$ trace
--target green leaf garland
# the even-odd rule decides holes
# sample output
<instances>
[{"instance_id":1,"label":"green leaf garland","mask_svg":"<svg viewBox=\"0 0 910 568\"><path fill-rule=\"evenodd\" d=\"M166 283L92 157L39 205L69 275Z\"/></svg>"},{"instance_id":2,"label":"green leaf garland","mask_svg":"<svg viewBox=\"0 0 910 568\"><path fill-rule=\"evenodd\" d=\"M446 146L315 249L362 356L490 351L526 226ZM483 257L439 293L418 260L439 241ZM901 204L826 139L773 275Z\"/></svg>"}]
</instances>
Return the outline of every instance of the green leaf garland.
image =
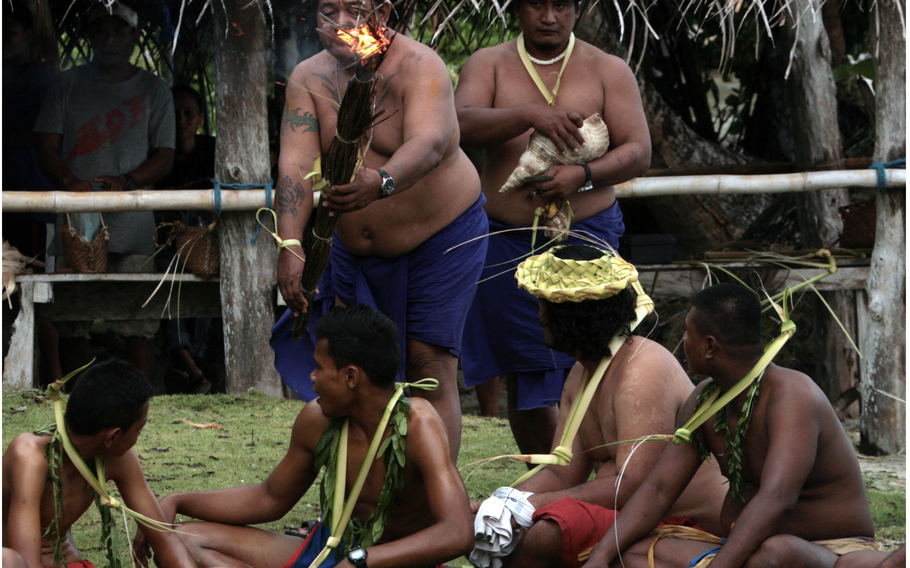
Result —
<instances>
[{"instance_id":1,"label":"green leaf garland","mask_svg":"<svg viewBox=\"0 0 910 568\"><path fill-rule=\"evenodd\" d=\"M376 509L363 521L352 517L343 534L343 545L336 548L336 559L344 558L354 543L364 548L368 548L378 542L383 534L389 509L394 501L394 496L404 487L404 477L403 472L406 461L406 439L411 402L407 397L402 394L390 419L391 434L381 444L377 454L383 456L386 472L383 487L379 496ZM332 520L335 485L341 429L347 418L336 418L331 421L318 442L315 452L314 466L316 470L325 467L320 488L320 501L323 514L323 521L331 524Z\"/></svg>"}]
</instances>

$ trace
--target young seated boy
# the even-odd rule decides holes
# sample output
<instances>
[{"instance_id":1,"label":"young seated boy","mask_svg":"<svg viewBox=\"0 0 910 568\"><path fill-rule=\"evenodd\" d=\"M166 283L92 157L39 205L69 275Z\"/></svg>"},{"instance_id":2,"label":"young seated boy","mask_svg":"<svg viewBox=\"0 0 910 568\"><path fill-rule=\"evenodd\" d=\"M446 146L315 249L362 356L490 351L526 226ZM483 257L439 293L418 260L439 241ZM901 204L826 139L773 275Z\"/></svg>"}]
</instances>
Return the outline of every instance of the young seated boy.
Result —
<instances>
[{"instance_id":1,"label":"young seated boy","mask_svg":"<svg viewBox=\"0 0 910 568\"><path fill-rule=\"evenodd\" d=\"M4 568L39 568L55 566L55 549L62 553L62 558L69 568L93 568L92 562L83 558L72 537L71 527L93 503L94 493L60 443L52 442L55 428L42 428L41 433L24 433L17 436L3 453L2 538ZM81 375L69 398L64 420L66 432L79 456L94 470L95 457L103 458L105 477L114 481L127 508L162 523L164 517L155 497L147 484L133 446L146 422L152 388L137 370L122 360L113 359L92 366ZM172 532L145 529L145 534L161 567L197 567L192 557L177 535ZM60 470L52 466L49 455L61 455ZM55 499L55 477L59 479L60 499ZM62 513L56 513L62 504Z\"/></svg>"}]
</instances>

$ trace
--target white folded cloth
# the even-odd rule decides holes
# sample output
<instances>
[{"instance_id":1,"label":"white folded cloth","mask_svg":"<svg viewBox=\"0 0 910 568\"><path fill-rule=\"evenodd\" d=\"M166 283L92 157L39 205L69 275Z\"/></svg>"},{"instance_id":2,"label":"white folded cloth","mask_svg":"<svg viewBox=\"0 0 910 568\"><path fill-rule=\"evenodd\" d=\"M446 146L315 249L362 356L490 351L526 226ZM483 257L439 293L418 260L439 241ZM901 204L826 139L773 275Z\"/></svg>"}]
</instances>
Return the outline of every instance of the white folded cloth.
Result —
<instances>
[{"instance_id":1,"label":"white folded cloth","mask_svg":"<svg viewBox=\"0 0 910 568\"><path fill-rule=\"evenodd\" d=\"M474 521L475 539L475 547L469 555L469 560L476 568L500 568L502 564L501 558L510 555L518 541L513 534L511 521L513 517L518 525L524 529L530 527L535 509L527 500L533 493L520 491L509 487L501 487L494 492L493 496L483 502L480 507Z\"/></svg>"}]
</instances>

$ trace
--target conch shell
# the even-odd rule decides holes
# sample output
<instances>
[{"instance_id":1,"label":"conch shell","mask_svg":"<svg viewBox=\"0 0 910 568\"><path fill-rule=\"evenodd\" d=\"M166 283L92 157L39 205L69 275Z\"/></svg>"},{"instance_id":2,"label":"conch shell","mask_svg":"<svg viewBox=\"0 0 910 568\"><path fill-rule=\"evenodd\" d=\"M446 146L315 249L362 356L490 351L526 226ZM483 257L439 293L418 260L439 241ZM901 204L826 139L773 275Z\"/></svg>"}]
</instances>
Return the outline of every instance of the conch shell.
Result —
<instances>
[{"instance_id":1,"label":"conch shell","mask_svg":"<svg viewBox=\"0 0 910 568\"><path fill-rule=\"evenodd\" d=\"M517 166L499 191L502 193L527 183L528 179L541 174L548 170L551 166L561 164L579 164L593 160L603 155L609 147L609 130L599 114L596 113L586 119L580 131L587 145L579 148L578 152L569 151L565 154L560 153L551 139L544 135L537 132L532 133L527 148L520 158Z\"/></svg>"}]
</instances>

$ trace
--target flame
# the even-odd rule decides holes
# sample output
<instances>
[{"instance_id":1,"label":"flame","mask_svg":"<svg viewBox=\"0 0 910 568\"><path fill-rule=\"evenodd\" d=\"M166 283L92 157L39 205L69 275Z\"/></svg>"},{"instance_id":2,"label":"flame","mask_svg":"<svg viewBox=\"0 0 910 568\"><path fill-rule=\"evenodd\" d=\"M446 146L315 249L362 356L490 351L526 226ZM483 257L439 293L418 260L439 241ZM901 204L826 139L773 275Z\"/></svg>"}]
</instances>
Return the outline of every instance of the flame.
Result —
<instances>
[{"instance_id":1,"label":"flame","mask_svg":"<svg viewBox=\"0 0 910 568\"><path fill-rule=\"evenodd\" d=\"M374 36L369 26L365 24L357 28L349 30L343 29L337 29L336 32L339 39L350 47L352 51L363 59L370 57L385 50L390 43L385 36L385 27L378 28L378 37Z\"/></svg>"}]
</instances>

